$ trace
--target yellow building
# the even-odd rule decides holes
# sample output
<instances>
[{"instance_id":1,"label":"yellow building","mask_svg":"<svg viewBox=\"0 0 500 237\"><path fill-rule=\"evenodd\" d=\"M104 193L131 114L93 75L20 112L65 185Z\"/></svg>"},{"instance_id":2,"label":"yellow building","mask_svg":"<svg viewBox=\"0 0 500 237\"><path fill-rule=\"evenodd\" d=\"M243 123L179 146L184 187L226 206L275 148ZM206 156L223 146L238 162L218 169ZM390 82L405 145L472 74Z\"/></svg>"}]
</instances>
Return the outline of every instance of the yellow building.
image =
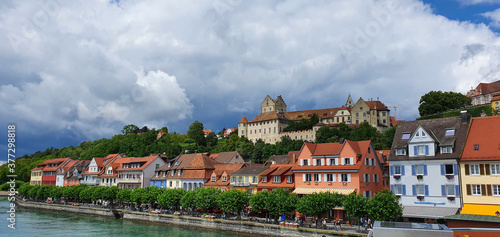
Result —
<instances>
[{"instance_id":1,"label":"yellow building","mask_svg":"<svg viewBox=\"0 0 500 237\"><path fill-rule=\"evenodd\" d=\"M43 174L42 167L38 167L31 170L30 185L41 185L42 183L42 176Z\"/></svg>"},{"instance_id":2,"label":"yellow building","mask_svg":"<svg viewBox=\"0 0 500 237\"><path fill-rule=\"evenodd\" d=\"M492 108L493 112L498 115L499 113L500 115L500 94L496 94L491 100Z\"/></svg>"},{"instance_id":3,"label":"yellow building","mask_svg":"<svg viewBox=\"0 0 500 237\"><path fill-rule=\"evenodd\" d=\"M461 214L492 216L500 216L500 125L500 116L488 117L474 118L471 124L466 143L460 160L461 180L463 207Z\"/></svg>"},{"instance_id":4,"label":"yellow building","mask_svg":"<svg viewBox=\"0 0 500 237\"><path fill-rule=\"evenodd\" d=\"M255 164L251 164L253 165L245 167L231 174L229 188L247 192L252 194L257 192L257 186L260 180L261 176L260 174L269 169L269 166L259 166Z\"/></svg>"}]
</instances>

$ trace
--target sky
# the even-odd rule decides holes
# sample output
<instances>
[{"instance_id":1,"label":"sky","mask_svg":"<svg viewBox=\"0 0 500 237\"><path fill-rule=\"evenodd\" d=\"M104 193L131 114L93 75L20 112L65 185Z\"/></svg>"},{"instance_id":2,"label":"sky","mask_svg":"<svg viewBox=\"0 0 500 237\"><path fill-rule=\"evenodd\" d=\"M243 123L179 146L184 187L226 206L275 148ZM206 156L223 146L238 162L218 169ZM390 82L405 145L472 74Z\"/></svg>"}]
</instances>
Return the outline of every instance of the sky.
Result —
<instances>
[{"instance_id":1,"label":"sky","mask_svg":"<svg viewBox=\"0 0 500 237\"><path fill-rule=\"evenodd\" d=\"M500 0L429 0L269 1L218 0L190 1L102 1L8 1L0 1L0 130L4 128L5 140L0 145L0 153L7 154L7 125L16 125L16 155L20 156L53 147L76 146L85 141L111 137L128 124L159 128L167 126L170 132L185 133L192 122L197 120L216 133L224 128L236 127L243 114L251 119L260 112L260 105L266 96L283 96L289 111L341 107L350 93L354 100L378 98L388 106L397 106L397 120L413 120L418 116L419 97L432 90L465 92L479 83L500 80Z\"/></svg>"}]
</instances>

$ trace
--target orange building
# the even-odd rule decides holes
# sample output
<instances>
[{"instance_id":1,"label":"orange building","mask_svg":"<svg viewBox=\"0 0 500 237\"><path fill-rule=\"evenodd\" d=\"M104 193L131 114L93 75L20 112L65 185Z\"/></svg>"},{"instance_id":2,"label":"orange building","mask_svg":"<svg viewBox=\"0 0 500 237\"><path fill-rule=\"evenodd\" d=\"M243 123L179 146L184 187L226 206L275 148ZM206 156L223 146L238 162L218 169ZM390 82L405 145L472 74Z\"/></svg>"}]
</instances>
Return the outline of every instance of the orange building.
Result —
<instances>
[{"instance_id":1,"label":"orange building","mask_svg":"<svg viewBox=\"0 0 500 237\"><path fill-rule=\"evenodd\" d=\"M295 165L291 164L271 164L268 170L264 171L261 175L261 179L257 185L257 191L260 192L265 190L270 191L279 188L288 189L290 193L295 189L293 173L290 169Z\"/></svg>"},{"instance_id":2,"label":"orange building","mask_svg":"<svg viewBox=\"0 0 500 237\"><path fill-rule=\"evenodd\" d=\"M66 165L72 159L68 158L57 158L55 159L51 159L37 165L37 167L31 170L32 174L30 183L33 185L51 185L56 186L56 179L57 171L62 167Z\"/></svg>"},{"instance_id":3,"label":"orange building","mask_svg":"<svg viewBox=\"0 0 500 237\"><path fill-rule=\"evenodd\" d=\"M294 193L301 195L323 192L327 192L345 194L349 194L355 192L371 199L374 194L380 192L384 187L382 180L383 176L383 168L374 148L371 141L352 141L346 140L342 143L329 143L319 144L305 143L301 149L296 163L292 169L294 176L295 188ZM342 210L337 210L334 215L335 219L343 218Z\"/></svg>"},{"instance_id":4,"label":"orange building","mask_svg":"<svg viewBox=\"0 0 500 237\"><path fill-rule=\"evenodd\" d=\"M241 164L215 164L214 167L215 168L210 176L210 178L205 184L206 187L215 187L221 189L221 191L225 191L229 189L228 187L230 183L230 175L234 172L242 168L247 166L246 162Z\"/></svg>"}]
</instances>

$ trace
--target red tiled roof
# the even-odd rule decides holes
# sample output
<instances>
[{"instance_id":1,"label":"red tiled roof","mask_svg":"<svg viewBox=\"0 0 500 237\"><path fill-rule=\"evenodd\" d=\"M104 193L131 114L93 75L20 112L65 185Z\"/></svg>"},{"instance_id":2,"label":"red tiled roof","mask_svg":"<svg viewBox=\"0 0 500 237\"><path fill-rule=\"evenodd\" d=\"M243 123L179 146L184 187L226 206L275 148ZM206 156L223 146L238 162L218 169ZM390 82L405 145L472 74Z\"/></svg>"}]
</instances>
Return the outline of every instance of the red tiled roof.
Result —
<instances>
[{"instance_id":1,"label":"red tiled roof","mask_svg":"<svg viewBox=\"0 0 500 237\"><path fill-rule=\"evenodd\" d=\"M118 171L133 171L142 170L145 168L159 156L157 155L153 155L155 156L141 157L133 157L121 158L122 160L121 164L134 163L140 163L145 162L141 167L137 168L124 168L121 166L116 169Z\"/></svg>"},{"instance_id":2,"label":"red tiled roof","mask_svg":"<svg viewBox=\"0 0 500 237\"><path fill-rule=\"evenodd\" d=\"M223 152L219 153L215 156L210 155L210 157L218 163L222 164L230 162L231 160L237 156L240 162L243 163L243 159L240 154L236 151L232 151L234 152Z\"/></svg>"},{"instance_id":3,"label":"red tiled roof","mask_svg":"<svg viewBox=\"0 0 500 237\"><path fill-rule=\"evenodd\" d=\"M157 139L158 140L159 139L164 135L169 134L166 132L161 131L159 132L158 132L156 140Z\"/></svg>"},{"instance_id":4,"label":"red tiled roof","mask_svg":"<svg viewBox=\"0 0 500 237\"><path fill-rule=\"evenodd\" d=\"M248 122L251 123L266 121L280 119L286 119L284 115L276 113L277 112L270 112L266 113L263 113L256 116L255 118Z\"/></svg>"},{"instance_id":5,"label":"red tiled roof","mask_svg":"<svg viewBox=\"0 0 500 237\"><path fill-rule=\"evenodd\" d=\"M224 132L224 136L228 136L236 130L236 128L229 128L228 130L227 128Z\"/></svg>"},{"instance_id":6,"label":"red tiled roof","mask_svg":"<svg viewBox=\"0 0 500 237\"><path fill-rule=\"evenodd\" d=\"M285 112L285 116L290 120L294 121L298 121L302 119L309 119L311 118L313 114L317 114L319 118L331 118L335 117L336 114L340 108L325 108L327 109L323 109L307 110L299 111Z\"/></svg>"},{"instance_id":7,"label":"red tiled roof","mask_svg":"<svg viewBox=\"0 0 500 237\"><path fill-rule=\"evenodd\" d=\"M63 174L69 170L72 166L78 162L78 160L72 160L70 161L65 165L63 167L59 167L61 168L59 173L58 171L57 174Z\"/></svg>"},{"instance_id":8,"label":"red tiled roof","mask_svg":"<svg viewBox=\"0 0 500 237\"><path fill-rule=\"evenodd\" d=\"M245 115L244 115L240 121L239 123L248 123L248 121Z\"/></svg>"},{"instance_id":9,"label":"red tiled roof","mask_svg":"<svg viewBox=\"0 0 500 237\"><path fill-rule=\"evenodd\" d=\"M476 88L476 90L482 94L488 94L493 93L499 91L500 91L500 80L498 81L497 81L489 83L480 83Z\"/></svg>"},{"instance_id":10,"label":"red tiled roof","mask_svg":"<svg viewBox=\"0 0 500 237\"><path fill-rule=\"evenodd\" d=\"M389 109L380 101L365 101L365 103L369 106L371 110L384 111L389 111Z\"/></svg>"},{"instance_id":11,"label":"red tiled roof","mask_svg":"<svg viewBox=\"0 0 500 237\"><path fill-rule=\"evenodd\" d=\"M492 102L495 101L499 101L500 99L500 94L497 94L493 95L493 96L491 100Z\"/></svg>"},{"instance_id":12,"label":"red tiled roof","mask_svg":"<svg viewBox=\"0 0 500 237\"><path fill-rule=\"evenodd\" d=\"M462 155L460 161L490 160L500 160L500 116L493 116L489 117L477 117L473 118L470 126L468 135ZM475 145L478 145L478 149L475 151Z\"/></svg>"},{"instance_id":13,"label":"red tiled roof","mask_svg":"<svg viewBox=\"0 0 500 237\"><path fill-rule=\"evenodd\" d=\"M203 131L206 137L211 131L212 133L212 130L210 129L204 129Z\"/></svg>"},{"instance_id":14,"label":"red tiled roof","mask_svg":"<svg viewBox=\"0 0 500 237\"><path fill-rule=\"evenodd\" d=\"M42 163L37 165L38 166L44 166L42 170L45 172L46 171L57 171L63 164L69 160L71 159L69 158L54 158L56 159L52 159L46 160L46 161ZM49 164L58 164L56 163L61 163L57 166L53 167L48 167Z\"/></svg>"},{"instance_id":15,"label":"red tiled roof","mask_svg":"<svg viewBox=\"0 0 500 237\"><path fill-rule=\"evenodd\" d=\"M319 144L305 143L311 152L313 156L317 156L334 155L339 154L342 146L342 144L338 143L321 143Z\"/></svg>"}]
</instances>

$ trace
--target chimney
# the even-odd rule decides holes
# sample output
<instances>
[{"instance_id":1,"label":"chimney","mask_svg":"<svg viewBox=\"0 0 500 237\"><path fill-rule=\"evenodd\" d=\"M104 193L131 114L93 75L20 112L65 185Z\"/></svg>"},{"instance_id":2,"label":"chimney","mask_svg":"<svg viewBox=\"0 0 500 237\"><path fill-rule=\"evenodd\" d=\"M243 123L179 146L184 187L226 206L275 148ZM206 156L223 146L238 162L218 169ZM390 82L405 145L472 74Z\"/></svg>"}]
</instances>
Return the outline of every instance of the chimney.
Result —
<instances>
[{"instance_id":1,"label":"chimney","mask_svg":"<svg viewBox=\"0 0 500 237\"><path fill-rule=\"evenodd\" d=\"M467 123L468 122L468 118L467 111L463 110L465 111L461 111L461 119L463 124Z\"/></svg>"},{"instance_id":2,"label":"chimney","mask_svg":"<svg viewBox=\"0 0 500 237\"><path fill-rule=\"evenodd\" d=\"M292 156L292 164L295 164L297 159L295 158L297 158L297 154L295 153L293 153Z\"/></svg>"}]
</instances>

